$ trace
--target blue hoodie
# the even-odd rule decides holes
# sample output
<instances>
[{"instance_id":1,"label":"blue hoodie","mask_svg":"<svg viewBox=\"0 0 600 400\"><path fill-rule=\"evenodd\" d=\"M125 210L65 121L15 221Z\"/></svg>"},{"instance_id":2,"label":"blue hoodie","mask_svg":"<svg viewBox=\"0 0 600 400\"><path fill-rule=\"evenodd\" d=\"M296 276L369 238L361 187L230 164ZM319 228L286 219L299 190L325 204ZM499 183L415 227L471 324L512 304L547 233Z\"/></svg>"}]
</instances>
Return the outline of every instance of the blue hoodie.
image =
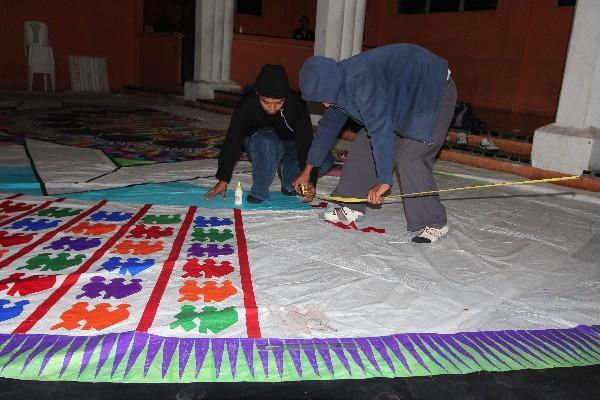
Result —
<instances>
[{"instance_id":1,"label":"blue hoodie","mask_svg":"<svg viewBox=\"0 0 600 400\"><path fill-rule=\"evenodd\" d=\"M391 184L395 157L395 134L427 143L431 143L439 106L448 78L448 62L425 49L411 44L394 44L370 50L339 62L329 58L318 56L311 57L304 64L300 73L300 87L304 100L336 104L326 110L320 123L308 156L307 163L320 166L327 153L333 146L340 130L349 117L362 124L366 129L370 139L379 183Z\"/></svg>"}]
</instances>

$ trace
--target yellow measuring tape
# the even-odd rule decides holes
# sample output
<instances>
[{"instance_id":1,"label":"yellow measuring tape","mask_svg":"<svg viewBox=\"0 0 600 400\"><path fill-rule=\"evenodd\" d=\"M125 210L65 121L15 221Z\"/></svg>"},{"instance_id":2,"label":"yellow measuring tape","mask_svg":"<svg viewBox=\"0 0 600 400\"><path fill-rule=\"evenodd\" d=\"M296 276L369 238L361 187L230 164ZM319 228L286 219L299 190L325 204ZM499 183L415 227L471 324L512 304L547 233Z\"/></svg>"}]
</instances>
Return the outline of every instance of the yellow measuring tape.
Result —
<instances>
[{"instance_id":1,"label":"yellow measuring tape","mask_svg":"<svg viewBox=\"0 0 600 400\"><path fill-rule=\"evenodd\" d=\"M470 190L503 186L520 185L543 183L580 179L580 176L567 176L564 177L541 179L521 181L505 182L473 186L461 187L435 190L386 196L386 199L390 199L408 197L414 197L435 194L445 192L449 192L466 190ZM318 198L323 200L347 203L358 203L367 202L367 198L355 198L331 196L318 196Z\"/></svg>"}]
</instances>

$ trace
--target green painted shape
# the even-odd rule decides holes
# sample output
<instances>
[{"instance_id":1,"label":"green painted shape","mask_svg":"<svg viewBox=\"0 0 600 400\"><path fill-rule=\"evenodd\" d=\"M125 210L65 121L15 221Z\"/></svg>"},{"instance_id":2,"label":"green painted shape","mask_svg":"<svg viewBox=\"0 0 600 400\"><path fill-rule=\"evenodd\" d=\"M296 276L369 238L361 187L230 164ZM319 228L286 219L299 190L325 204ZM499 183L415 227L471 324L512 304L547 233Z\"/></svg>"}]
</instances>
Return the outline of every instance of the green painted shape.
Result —
<instances>
[{"instance_id":1,"label":"green painted shape","mask_svg":"<svg viewBox=\"0 0 600 400\"><path fill-rule=\"evenodd\" d=\"M209 330L213 333L218 333L231 326L238 321L238 314L236 309L232 306L219 310L212 306L205 306L199 314L200 321L199 332L202 333L207 333Z\"/></svg>"},{"instance_id":2,"label":"green painted shape","mask_svg":"<svg viewBox=\"0 0 600 400\"><path fill-rule=\"evenodd\" d=\"M200 313L196 312L196 308L192 305L186 305L188 304L181 306L180 310L181 311L174 316L176 320L170 324L170 329L176 329L181 326L186 332L198 327L194 320L200 317Z\"/></svg>"},{"instance_id":3,"label":"green painted shape","mask_svg":"<svg viewBox=\"0 0 600 400\"><path fill-rule=\"evenodd\" d=\"M192 234L192 240L202 242L224 242L233 238L234 238L234 235L230 229L219 230L213 228L209 230L206 230L202 228L195 228Z\"/></svg>"},{"instance_id":4,"label":"green painted shape","mask_svg":"<svg viewBox=\"0 0 600 400\"><path fill-rule=\"evenodd\" d=\"M153 215L151 214L144 217L141 222L145 224L172 224L181 223L181 215Z\"/></svg>"},{"instance_id":5,"label":"green painted shape","mask_svg":"<svg viewBox=\"0 0 600 400\"><path fill-rule=\"evenodd\" d=\"M79 214L84 210L78 209L66 208L54 207L50 207L40 211L35 215L47 217L61 218L65 217L74 216Z\"/></svg>"},{"instance_id":6,"label":"green painted shape","mask_svg":"<svg viewBox=\"0 0 600 400\"><path fill-rule=\"evenodd\" d=\"M26 261L26 265L17 268L17 270L24 269L32 270L37 269L44 271L50 270L53 271L59 271L76 266L82 263L86 256L82 254L78 254L71 257L71 253L62 252L53 257L50 253L42 253Z\"/></svg>"}]
</instances>

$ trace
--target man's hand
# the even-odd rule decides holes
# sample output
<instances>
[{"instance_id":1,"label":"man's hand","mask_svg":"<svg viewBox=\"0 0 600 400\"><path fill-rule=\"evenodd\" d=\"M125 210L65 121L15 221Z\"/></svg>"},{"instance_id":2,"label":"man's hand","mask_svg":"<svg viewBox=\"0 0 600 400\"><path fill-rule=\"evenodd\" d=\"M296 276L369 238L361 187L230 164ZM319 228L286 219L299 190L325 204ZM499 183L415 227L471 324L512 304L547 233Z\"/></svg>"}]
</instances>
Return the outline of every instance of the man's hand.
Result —
<instances>
[{"instance_id":1,"label":"man's hand","mask_svg":"<svg viewBox=\"0 0 600 400\"><path fill-rule=\"evenodd\" d=\"M308 190L310 175L313 168L313 166L309 164L307 164L301 173L295 178L293 183L294 187L294 188L299 195L303 196L303 194L300 188L300 185L302 185Z\"/></svg>"},{"instance_id":2,"label":"man's hand","mask_svg":"<svg viewBox=\"0 0 600 400\"><path fill-rule=\"evenodd\" d=\"M228 184L228 182L224 181L219 181L213 188L204 195L204 198L208 199L212 198L218 194L220 194L223 199L227 198L226 197L226 192Z\"/></svg>"},{"instance_id":3,"label":"man's hand","mask_svg":"<svg viewBox=\"0 0 600 400\"><path fill-rule=\"evenodd\" d=\"M316 195L316 189L314 185L310 183L304 185L305 192L303 196L301 192L302 200L303 202L308 203L312 202ZM297 191L299 191L298 188Z\"/></svg>"},{"instance_id":4,"label":"man's hand","mask_svg":"<svg viewBox=\"0 0 600 400\"><path fill-rule=\"evenodd\" d=\"M383 204L383 200L382 196L392 187L388 184L378 184L369 189L367 196L368 203L372 204L379 205Z\"/></svg>"}]
</instances>

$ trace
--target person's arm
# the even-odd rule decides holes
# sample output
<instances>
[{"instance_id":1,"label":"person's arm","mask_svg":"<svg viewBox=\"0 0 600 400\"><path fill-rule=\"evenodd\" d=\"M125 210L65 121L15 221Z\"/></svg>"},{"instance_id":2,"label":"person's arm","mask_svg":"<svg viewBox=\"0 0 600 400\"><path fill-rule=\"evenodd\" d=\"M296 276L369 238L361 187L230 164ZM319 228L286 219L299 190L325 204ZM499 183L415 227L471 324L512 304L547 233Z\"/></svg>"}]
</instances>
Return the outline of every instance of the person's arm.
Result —
<instances>
[{"instance_id":1,"label":"person's arm","mask_svg":"<svg viewBox=\"0 0 600 400\"><path fill-rule=\"evenodd\" d=\"M318 174L318 168L323 162L328 153L334 145L338 134L348 117L344 112L334 108L330 108L325 111L323 118L320 121L316 133L312 139L312 143L308 152L305 165L302 171L294 181L294 186L299 194L302 194L299 189L299 184L314 191L314 185L311 189L311 177Z\"/></svg>"},{"instance_id":2,"label":"person's arm","mask_svg":"<svg viewBox=\"0 0 600 400\"><path fill-rule=\"evenodd\" d=\"M398 110L390 110L385 83L385 79L383 76L374 74L365 74L355 81L352 93L371 143L375 164L378 183L391 185L395 160L395 135L392 119L392 113Z\"/></svg>"},{"instance_id":3,"label":"person's arm","mask_svg":"<svg viewBox=\"0 0 600 400\"><path fill-rule=\"evenodd\" d=\"M295 116L293 125L296 148L298 157L299 169L302 170L305 168L309 150L310 150L313 139L313 133L312 122L310 118L310 114L307 106L305 102L301 101L299 105L299 109ZM315 167L310 176L310 183L316 186L318 175L318 169Z\"/></svg>"},{"instance_id":4,"label":"person's arm","mask_svg":"<svg viewBox=\"0 0 600 400\"><path fill-rule=\"evenodd\" d=\"M216 175L218 182L203 197L210 199L219 194L225 199L227 187L231 179L235 165L240 155L246 135L249 129L249 122L244 105L248 106L240 101L236 107L231 118L229 128L219 156L218 165L218 169Z\"/></svg>"}]
</instances>

